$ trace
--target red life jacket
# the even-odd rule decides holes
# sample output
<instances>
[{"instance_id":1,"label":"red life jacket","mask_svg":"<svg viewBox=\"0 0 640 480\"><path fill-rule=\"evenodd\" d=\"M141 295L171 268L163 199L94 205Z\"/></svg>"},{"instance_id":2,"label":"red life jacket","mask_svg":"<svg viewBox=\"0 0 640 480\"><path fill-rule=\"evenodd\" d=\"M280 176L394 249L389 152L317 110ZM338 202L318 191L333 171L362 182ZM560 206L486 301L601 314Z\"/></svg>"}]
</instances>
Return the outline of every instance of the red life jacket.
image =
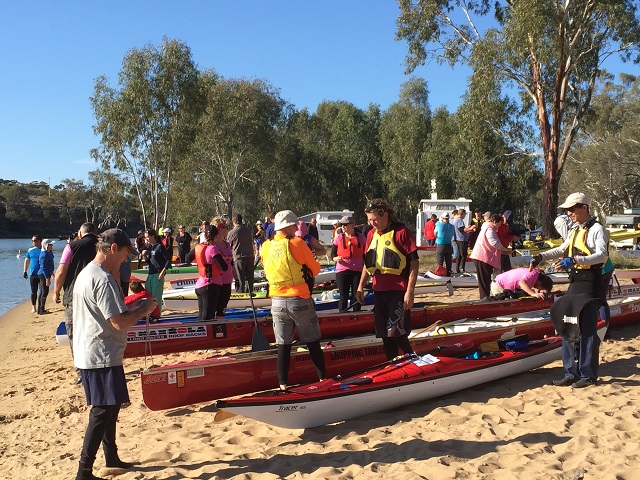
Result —
<instances>
[{"instance_id":1,"label":"red life jacket","mask_svg":"<svg viewBox=\"0 0 640 480\"><path fill-rule=\"evenodd\" d=\"M195 259L197 264L198 272L199 276L209 279L213 277L220 276L222 272L220 268L216 263L210 264L206 262L206 257L205 252L208 245L200 243L195 246Z\"/></svg>"},{"instance_id":2,"label":"red life jacket","mask_svg":"<svg viewBox=\"0 0 640 480\"><path fill-rule=\"evenodd\" d=\"M358 238L357 234L355 234L347 240L345 233L341 233L337 245L337 255L346 258L361 259L364 255L364 249L365 247L364 242L360 242Z\"/></svg>"}]
</instances>

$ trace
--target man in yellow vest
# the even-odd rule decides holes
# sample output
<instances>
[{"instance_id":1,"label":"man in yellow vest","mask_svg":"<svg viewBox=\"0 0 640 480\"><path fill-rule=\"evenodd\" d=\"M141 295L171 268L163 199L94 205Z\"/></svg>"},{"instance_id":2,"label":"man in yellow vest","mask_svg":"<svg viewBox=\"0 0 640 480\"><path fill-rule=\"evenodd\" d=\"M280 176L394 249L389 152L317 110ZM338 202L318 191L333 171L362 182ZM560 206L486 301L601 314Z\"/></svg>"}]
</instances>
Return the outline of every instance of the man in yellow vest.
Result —
<instances>
[{"instance_id":1,"label":"man in yellow vest","mask_svg":"<svg viewBox=\"0 0 640 480\"><path fill-rule=\"evenodd\" d=\"M286 392L292 344L295 328L301 343L306 343L320 380L324 379L326 375L324 358L319 341L321 337L319 322L309 288L306 282L307 277L319 275L320 267L303 239L295 236L298 220L295 214L288 209L277 213L274 218L274 226L275 234L272 240L266 241L261 248L261 256L272 299L271 313L273 318L274 332L278 349L277 367L280 389Z\"/></svg>"},{"instance_id":2,"label":"man in yellow vest","mask_svg":"<svg viewBox=\"0 0 640 480\"><path fill-rule=\"evenodd\" d=\"M419 266L417 248L412 234L402 223L398 222L390 205L382 199L375 199L365 207L368 222L374 227L368 232L365 248L365 262L356 295L357 301L364 305L364 287L373 275L374 305L374 320L376 336L382 338L385 353L389 361L397 356L399 347L405 353L412 353L412 348L407 337L411 330L410 319L410 310L414 302L414 292Z\"/></svg>"},{"instance_id":3,"label":"man in yellow vest","mask_svg":"<svg viewBox=\"0 0 640 480\"><path fill-rule=\"evenodd\" d=\"M554 326L563 339L562 351L564 378L553 381L553 385L581 388L597 384L600 339L597 334L598 311L602 303L599 293L603 264L607 261L608 253L609 233L589 211L590 199L583 193L572 193L559 208L566 209L573 226L562 245L536 255L531 261L535 267L541 260L561 258L555 265L557 270L569 272L570 283L566 294L553 304L551 311L551 315Z\"/></svg>"}]
</instances>

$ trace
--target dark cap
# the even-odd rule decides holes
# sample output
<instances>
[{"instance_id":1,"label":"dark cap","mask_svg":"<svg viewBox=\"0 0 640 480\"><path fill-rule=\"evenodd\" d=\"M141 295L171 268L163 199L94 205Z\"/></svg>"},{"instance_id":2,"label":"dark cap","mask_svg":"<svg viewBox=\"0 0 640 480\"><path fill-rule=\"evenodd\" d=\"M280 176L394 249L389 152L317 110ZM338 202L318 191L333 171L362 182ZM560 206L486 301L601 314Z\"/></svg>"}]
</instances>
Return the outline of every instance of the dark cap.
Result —
<instances>
[{"instance_id":1,"label":"dark cap","mask_svg":"<svg viewBox=\"0 0 640 480\"><path fill-rule=\"evenodd\" d=\"M123 246L127 246L130 253L134 254L138 253L133 246L129 237L126 232L120 229L116 228L112 228L105 231L100 235L101 240L107 243L112 244L116 244L121 247Z\"/></svg>"}]
</instances>

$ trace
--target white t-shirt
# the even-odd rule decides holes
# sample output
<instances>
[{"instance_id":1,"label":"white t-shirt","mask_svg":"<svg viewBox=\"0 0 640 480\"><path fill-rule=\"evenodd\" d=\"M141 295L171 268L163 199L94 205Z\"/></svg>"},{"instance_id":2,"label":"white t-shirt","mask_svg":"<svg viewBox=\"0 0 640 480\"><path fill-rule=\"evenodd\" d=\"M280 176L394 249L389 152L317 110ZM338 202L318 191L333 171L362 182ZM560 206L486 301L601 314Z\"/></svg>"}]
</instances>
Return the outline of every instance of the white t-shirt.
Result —
<instances>
[{"instance_id":1,"label":"white t-shirt","mask_svg":"<svg viewBox=\"0 0 640 480\"><path fill-rule=\"evenodd\" d=\"M80 273L76 279L73 292L73 345L74 363L77 368L84 369L90 369L121 366L127 341L127 331L118 331L107 319L129 310L122 298L119 286L114 278L107 270L91 261Z\"/></svg>"}]
</instances>

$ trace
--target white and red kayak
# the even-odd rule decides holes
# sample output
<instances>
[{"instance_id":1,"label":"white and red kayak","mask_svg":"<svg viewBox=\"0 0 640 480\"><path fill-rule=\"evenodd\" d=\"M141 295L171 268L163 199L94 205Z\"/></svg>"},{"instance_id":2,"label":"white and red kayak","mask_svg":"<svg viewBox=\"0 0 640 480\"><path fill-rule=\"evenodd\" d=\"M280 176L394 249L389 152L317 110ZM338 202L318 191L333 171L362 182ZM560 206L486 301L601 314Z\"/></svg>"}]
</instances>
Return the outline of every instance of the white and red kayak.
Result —
<instances>
[{"instance_id":1,"label":"white and red kayak","mask_svg":"<svg viewBox=\"0 0 640 480\"><path fill-rule=\"evenodd\" d=\"M540 367L561 358L561 337L550 337L543 340L514 345L514 351L509 350L483 353L474 358L455 358L434 356L429 353L405 355L376 368L350 375L345 375L293 388L284 394L279 391L265 392L249 396L217 401L216 421L223 420L232 414L241 415L284 428L299 429L310 428L346 420L423 401ZM602 339L606 330L605 323L600 321L599 335Z\"/></svg>"}]
</instances>

